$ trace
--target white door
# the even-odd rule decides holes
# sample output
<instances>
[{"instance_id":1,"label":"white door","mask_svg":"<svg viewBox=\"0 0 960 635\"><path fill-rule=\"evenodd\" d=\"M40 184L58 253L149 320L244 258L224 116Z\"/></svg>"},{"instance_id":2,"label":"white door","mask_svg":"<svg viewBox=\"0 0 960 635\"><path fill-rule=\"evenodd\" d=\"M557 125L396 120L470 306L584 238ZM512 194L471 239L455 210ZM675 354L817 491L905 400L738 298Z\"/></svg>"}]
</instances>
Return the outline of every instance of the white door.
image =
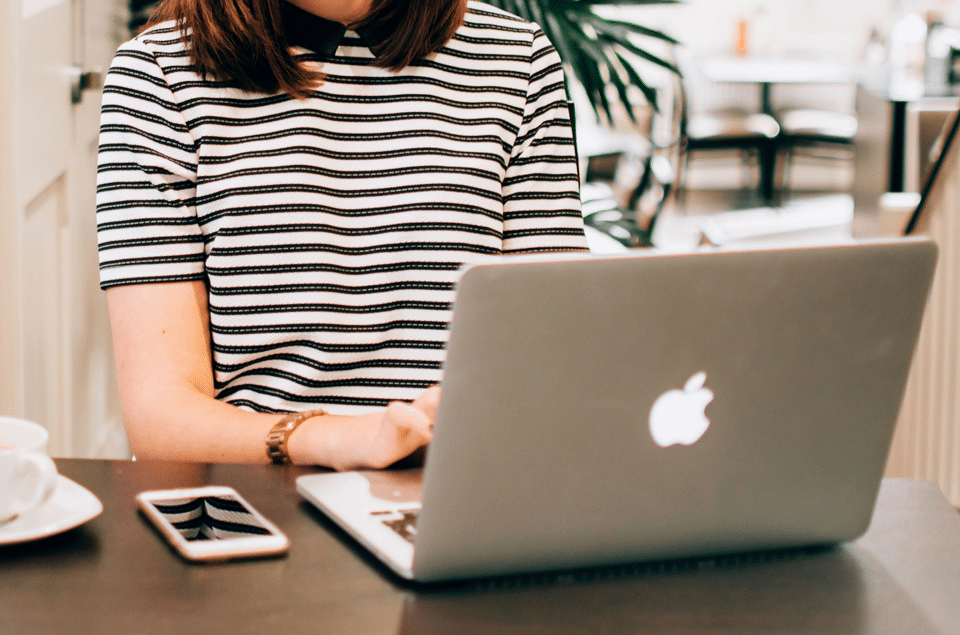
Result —
<instances>
[{"instance_id":1,"label":"white door","mask_svg":"<svg viewBox=\"0 0 960 635\"><path fill-rule=\"evenodd\" d=\"M3 103L0 107L0 157L2 164L0 211L0 414L25 418L43 424L51 433L50 451L54 456L119 457L127 453L117 402L104 294L98 289L95 206L96 156L100 94L96 89L75 95L77 69L101 67L105 71L116 47L125 36L126 0L0 0L9 4L0 16L0 85Z\"/></svg>"}]
</instances>

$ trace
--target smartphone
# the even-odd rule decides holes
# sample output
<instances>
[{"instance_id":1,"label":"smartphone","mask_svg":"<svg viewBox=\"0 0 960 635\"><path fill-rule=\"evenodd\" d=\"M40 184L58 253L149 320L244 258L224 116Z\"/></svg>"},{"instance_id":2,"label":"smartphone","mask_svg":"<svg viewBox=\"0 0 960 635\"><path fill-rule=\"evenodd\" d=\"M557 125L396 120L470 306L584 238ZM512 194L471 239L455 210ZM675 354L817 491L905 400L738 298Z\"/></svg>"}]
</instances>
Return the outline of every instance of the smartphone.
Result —
<instances>
[{"instance_id":1,"label":"smartphone","mask_svg":"<svg viewBox=\"0 0 960 635\"><path fill-rule=\"evenodd\" d=\"M280 530L257 511L232 488L223 486L205 486L206 487L141 492L135 497L139 508L177 552L187 559L195 561L211 561L282 555L289 549L289 540Z\"/></svg>"}]
</instances>

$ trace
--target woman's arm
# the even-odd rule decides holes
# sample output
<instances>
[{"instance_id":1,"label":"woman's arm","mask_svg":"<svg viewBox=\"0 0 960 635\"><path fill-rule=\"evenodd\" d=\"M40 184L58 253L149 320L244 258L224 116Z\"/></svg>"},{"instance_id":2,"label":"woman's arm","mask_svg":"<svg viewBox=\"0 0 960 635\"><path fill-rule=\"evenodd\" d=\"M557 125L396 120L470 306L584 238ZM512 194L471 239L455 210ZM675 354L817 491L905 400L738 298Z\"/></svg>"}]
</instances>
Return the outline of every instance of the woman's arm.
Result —
<instances>
[{"instance_id":1,"label":"woman's arm","mask_svg":"<svg viewBox=\"0 0 960 635\"><path fill-rule=\"evenodd\" d=\"M202 281L112 286L107 293L115 351L121 405L128 438L136 457L207 462L267 463L265 440L271 427L281 419L280 415L247 412L215 399L206 290ZM336 469L383 468L401 459L429 442L440 389L430 389L411 404L394 402L385 411L358 416L325 416L308 418L290 438L288 446L293 463L329 466Z\"/></svg>"},{"instance_id":2,"label":"woman's arm","mask_svg":"<svg viewBox=\"0 0 960 635\"><path fill-rule=\"evenodd\" d=\"M559 55L542 32L537 28L531 43L527 96L522 124L519 129L503 181L504 213L504 232L503 249L505 254L563 251L587 251L579 193L579 179L573 132L564 84L563 69Z\"/></svg>"}]
</instances>

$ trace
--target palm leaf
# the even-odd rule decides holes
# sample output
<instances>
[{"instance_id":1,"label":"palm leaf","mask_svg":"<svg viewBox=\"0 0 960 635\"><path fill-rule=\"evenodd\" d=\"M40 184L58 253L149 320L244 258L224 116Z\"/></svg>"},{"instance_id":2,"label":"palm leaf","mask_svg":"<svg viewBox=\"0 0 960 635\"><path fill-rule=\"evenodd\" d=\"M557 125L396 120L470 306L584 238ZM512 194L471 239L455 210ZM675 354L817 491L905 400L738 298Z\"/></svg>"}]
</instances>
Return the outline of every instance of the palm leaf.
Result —
<instances>
[{"instance_id":1,"label":"palm leaf","mask_svg":"<svg viewBox=\"0 0 960 635\"><path fill-rule=\"evenodd\" d=\"M630 22L603 18L594 12L593 6L628 6L675 3L679 0L485 0L490 4L538 24L556 48L569 74L584 88L597 118L611 120L613 108L607 93L607 86L612 85L625 112L634 120L634 106L630 99L630 87L637 88L652 108L657 109L656 91L649 86L624 52L658 66L679 74L675 64L637 43L645 38L671 45L678 43L674 38L658 30Z\"/></svg>"}]
</instances>

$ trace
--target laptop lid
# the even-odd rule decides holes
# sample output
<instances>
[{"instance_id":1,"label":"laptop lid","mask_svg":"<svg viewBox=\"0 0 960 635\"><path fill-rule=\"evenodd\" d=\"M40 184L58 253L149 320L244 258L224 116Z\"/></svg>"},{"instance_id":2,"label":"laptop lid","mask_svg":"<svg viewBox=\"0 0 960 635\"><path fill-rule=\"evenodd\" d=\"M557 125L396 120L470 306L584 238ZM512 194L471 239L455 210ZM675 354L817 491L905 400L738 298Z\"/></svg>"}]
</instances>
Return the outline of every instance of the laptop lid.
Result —
<instances>
[{"instance_id":1,"label":"laptop lid","mask_svg":"<svg viewBox=\"0 0 960 635\"><path fill-rule=\"evenodd\" d=\"M937 249L927 240L903 240L898 242L666 255L649 253L481 264L468 267L459 283L434 440L428 454L409 577L429 581L838 542L855 538L866 529L878 490L920 322ZM326 475L350 481L355 475Z\"/></svg>"}]
</instances>

